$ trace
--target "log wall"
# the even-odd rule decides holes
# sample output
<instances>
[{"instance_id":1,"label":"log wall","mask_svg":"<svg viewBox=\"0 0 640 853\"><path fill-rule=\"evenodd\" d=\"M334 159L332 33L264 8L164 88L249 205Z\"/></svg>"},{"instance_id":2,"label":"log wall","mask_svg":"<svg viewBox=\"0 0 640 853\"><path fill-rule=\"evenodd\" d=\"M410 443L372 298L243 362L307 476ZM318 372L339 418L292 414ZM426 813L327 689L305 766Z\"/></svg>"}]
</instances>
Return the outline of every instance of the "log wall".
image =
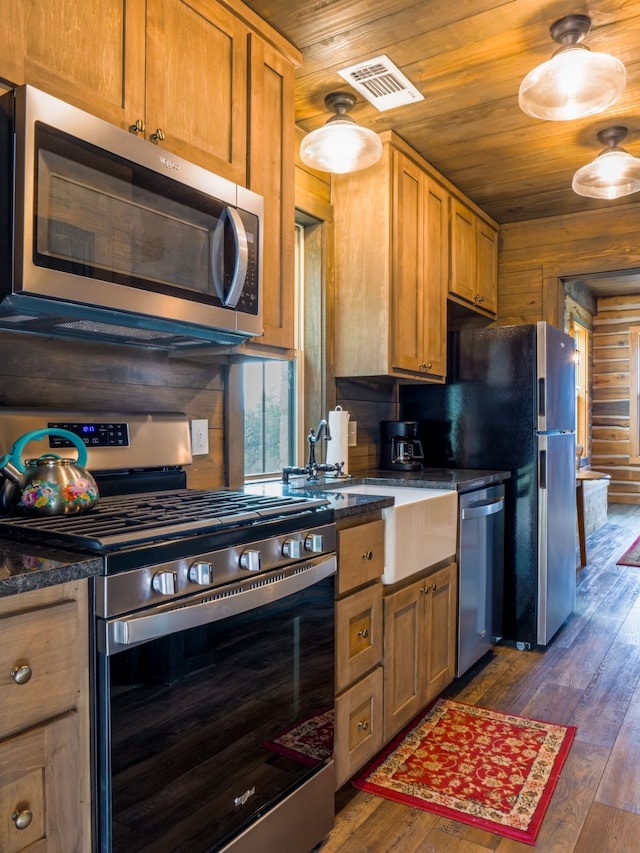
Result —
<instances>
[{"instance_id":1,"label":"log wall","mask_svg":"<svg viewBox=\"0 0 640 853\"><path fill-rule=\"evenodd\" d=\"M502 225L499 257L498 320L499 324L524 323L545 320L563 328L566 304L563 279L576 280L595 273L640 269L640 203L633 201L626 205L606 211L595 211ZM640 324L640 297L610 297L598 300L593 325L591 468L611 474L609 501L624 503L640 503L640 467L629 463L629 434L630 392L629 369L629 325Z\"/></svg>"},{"instance_id":2,"label":"log wall","mask_svg":"<svg viewBox=\"0 0 640 853\"><path fill-rule=\"evenodd\" d=\"M631 391L631 357L629 326L640 326L640 296L602 298L598 300L598 313L594 319L593 350L592 467L610 474L609 501L614 502L640 504L640 464L632 458L631 435L631 406L635 396Z\"/></svg>"}]
</instances>

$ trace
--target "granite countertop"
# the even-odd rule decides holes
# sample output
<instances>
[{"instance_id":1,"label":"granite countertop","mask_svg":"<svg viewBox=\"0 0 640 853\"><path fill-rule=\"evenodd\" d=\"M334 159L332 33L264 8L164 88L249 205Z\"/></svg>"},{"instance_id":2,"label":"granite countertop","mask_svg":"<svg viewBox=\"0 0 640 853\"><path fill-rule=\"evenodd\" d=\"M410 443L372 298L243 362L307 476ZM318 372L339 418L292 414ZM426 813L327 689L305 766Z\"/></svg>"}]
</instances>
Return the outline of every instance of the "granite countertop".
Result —
<instances>
[{"instance_id":1,"label":"granite countertop","mask_svg":"<svg viewBox=\"0 0 640 853\"><path fill-rule=\"evenodd\" d=\"M307 483L304 477L292 477L289 485L277 480L246 485L245 491L255 494L283 495L326 498L338 519L361 514L369 510L377 510L394 505L393 497L349 493L349 486L364 483L371 485L408 486L415 488L455 490L462 493L500 483L510 477L509 471L450 469L424 469L411 472L372 470L361 476L351 476L344 478L322 478L316 483ZM101 573L103 566L101 557L88 554L80 554L53 547L23 543L15 540L0 539L0 597L97 575Z\"/></svg>"},{"instance_id":2,"label":"granite countertop","mask_svg":"<svg viewBox=\"0 0 640 853\"><path fill-rule=\"evenodd\" d=\"M14 540L0 539L0 597L12 595L62 583L82 579L99 574L103 568L102 558L88 554L82 555L43 545L38 546Z\"/></svg>"},{"instance_id":3,"label":"granite countertop","mask_svg":"<svg viewBox=\"0 0 640 853\"><path fill-rule=\"evenodd\" d=\"M375 510L394 505L393 497L349 493L349 486L365 483L369 485L402 486L416 488L453 490L463 493L502 483L511 476L509 471L458 469L433 469L406 472L398 471L372 470L363 475L340 478L323 477L316 483L309 483L304 476L290 478L290 482L286 485L280 481L261 482L246 486L245 490L253 493L310 497L322 496L328 499L337 520L362 513L368 510Z\"/></svg>"}]
</instances>

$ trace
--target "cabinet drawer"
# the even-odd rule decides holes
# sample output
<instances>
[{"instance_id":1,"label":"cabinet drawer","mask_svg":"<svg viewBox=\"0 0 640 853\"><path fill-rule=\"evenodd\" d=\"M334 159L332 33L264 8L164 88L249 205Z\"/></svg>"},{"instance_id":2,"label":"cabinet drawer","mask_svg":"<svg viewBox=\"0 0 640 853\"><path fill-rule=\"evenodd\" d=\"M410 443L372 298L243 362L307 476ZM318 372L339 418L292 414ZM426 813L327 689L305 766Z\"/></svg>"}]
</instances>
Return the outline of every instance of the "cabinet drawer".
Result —
<instances>
[{"instance_id":1,"label":"cabinet drawer","mask_svg":"<svg viewBox=\"0 0 640 853\"><path fill-rule=\"evenodd\" d=\"M381 578L384 570L384 521L377 520L354 527L338 531L338 594L340 595L365 584Z\"/></svg>"},{"instance_id":2,"label":"cabinet drawer","mask_svg":"<svg viewBox=\"0 0 640 853\"><path fill-rule=\"evenodd\" d=\"M336 693L344 689L381 661L383 648L382 597L382 584L375 584L336 602L336 624L337 628L336 649Z\"/></svg>"},{"instance_id":3,"label":"cabinet drawer","mask_svg":"<svg viewBox=\"0 0 640 853\"><path fill-rule=\"evenodd\" d=\"M79 678L79 618L76 601L70 600L0 617L0 692L2 696L2 713L0 717L0 738L75 707L78 700Z\"/></svg>"},{"instance_id":4,"label":"cabinet drawer","mask_svg":"<svg viewBox=\"0 0 640 853\"><path fill-rule=\"evenodd\" d=\"M336 777L336 789L342 785L383 747L383 723L382 717L383 709L382 695L383 689L383 672L380 666L336 699L335 755Z\"/></svg>"},{"instance_id":5,"label":"cabinet drawer","mask_svg":"<svg viewBox=\"0 0 640 853\"><path fill-rule=\"evenodd\" d=\"M78 714L71 712L43 726L37 727L0 743L0 849L5 853L19 853L23 851L40 851L48 853L82 853L80 803L77 797L69 795L78 774L76 759L79 747Z\"/></svg>"}]
</instances>

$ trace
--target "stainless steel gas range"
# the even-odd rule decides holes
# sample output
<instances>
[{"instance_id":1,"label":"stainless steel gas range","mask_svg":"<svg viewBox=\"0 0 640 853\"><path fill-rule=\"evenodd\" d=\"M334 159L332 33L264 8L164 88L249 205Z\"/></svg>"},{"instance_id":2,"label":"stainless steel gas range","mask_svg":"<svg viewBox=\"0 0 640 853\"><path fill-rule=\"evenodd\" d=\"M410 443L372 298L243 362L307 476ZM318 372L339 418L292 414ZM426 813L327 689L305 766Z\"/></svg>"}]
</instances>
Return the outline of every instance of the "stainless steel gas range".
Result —
<instances>
[{"instance_id":1,"label":"stainless steel gas range","mask_svg":"<svg viewBox=\"0 0 640 853\"><path fill-rule=\"evenodd\" d=\"M0 532L102 556L105 571L92 581L96 847L101 853L147 851L155 853L254 853L308 853L332 828L334 810L333 737L335 524L327 500L186 489L185 467L191 462L188 419L182 414L79 412L0 409L0 450L7 451L21 434L53 425L82 436L88 448L87 467L97 481L101 494L97 508L75 516L0 516ZM34 443L33 456L51 451Z\"/></svg>"}]
</instances>

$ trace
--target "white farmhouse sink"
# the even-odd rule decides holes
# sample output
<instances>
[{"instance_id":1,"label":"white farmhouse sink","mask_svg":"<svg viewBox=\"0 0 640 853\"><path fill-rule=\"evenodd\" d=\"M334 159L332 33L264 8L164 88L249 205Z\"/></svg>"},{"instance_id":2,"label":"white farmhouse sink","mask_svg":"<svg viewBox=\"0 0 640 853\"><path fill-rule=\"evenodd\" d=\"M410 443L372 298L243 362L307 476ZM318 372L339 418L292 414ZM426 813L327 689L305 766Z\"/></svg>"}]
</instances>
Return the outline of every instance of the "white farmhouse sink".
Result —
<instances>
[{"instance_id":1,"label":"white farmhouse sink","mask_svg":"<svg viewBox=\"0 0 640 853\"><path fill-rule=\"evenodd\" d=\"M385 559L383 584L392 584L404 579L440 561L456 555L458 509L458 496L456 491L435 489L402 487L368 484L359 484L344 487L344 492L391 497L395 500L394 506L381 509L385 523Z\"/></svg>"}]
</instances>

